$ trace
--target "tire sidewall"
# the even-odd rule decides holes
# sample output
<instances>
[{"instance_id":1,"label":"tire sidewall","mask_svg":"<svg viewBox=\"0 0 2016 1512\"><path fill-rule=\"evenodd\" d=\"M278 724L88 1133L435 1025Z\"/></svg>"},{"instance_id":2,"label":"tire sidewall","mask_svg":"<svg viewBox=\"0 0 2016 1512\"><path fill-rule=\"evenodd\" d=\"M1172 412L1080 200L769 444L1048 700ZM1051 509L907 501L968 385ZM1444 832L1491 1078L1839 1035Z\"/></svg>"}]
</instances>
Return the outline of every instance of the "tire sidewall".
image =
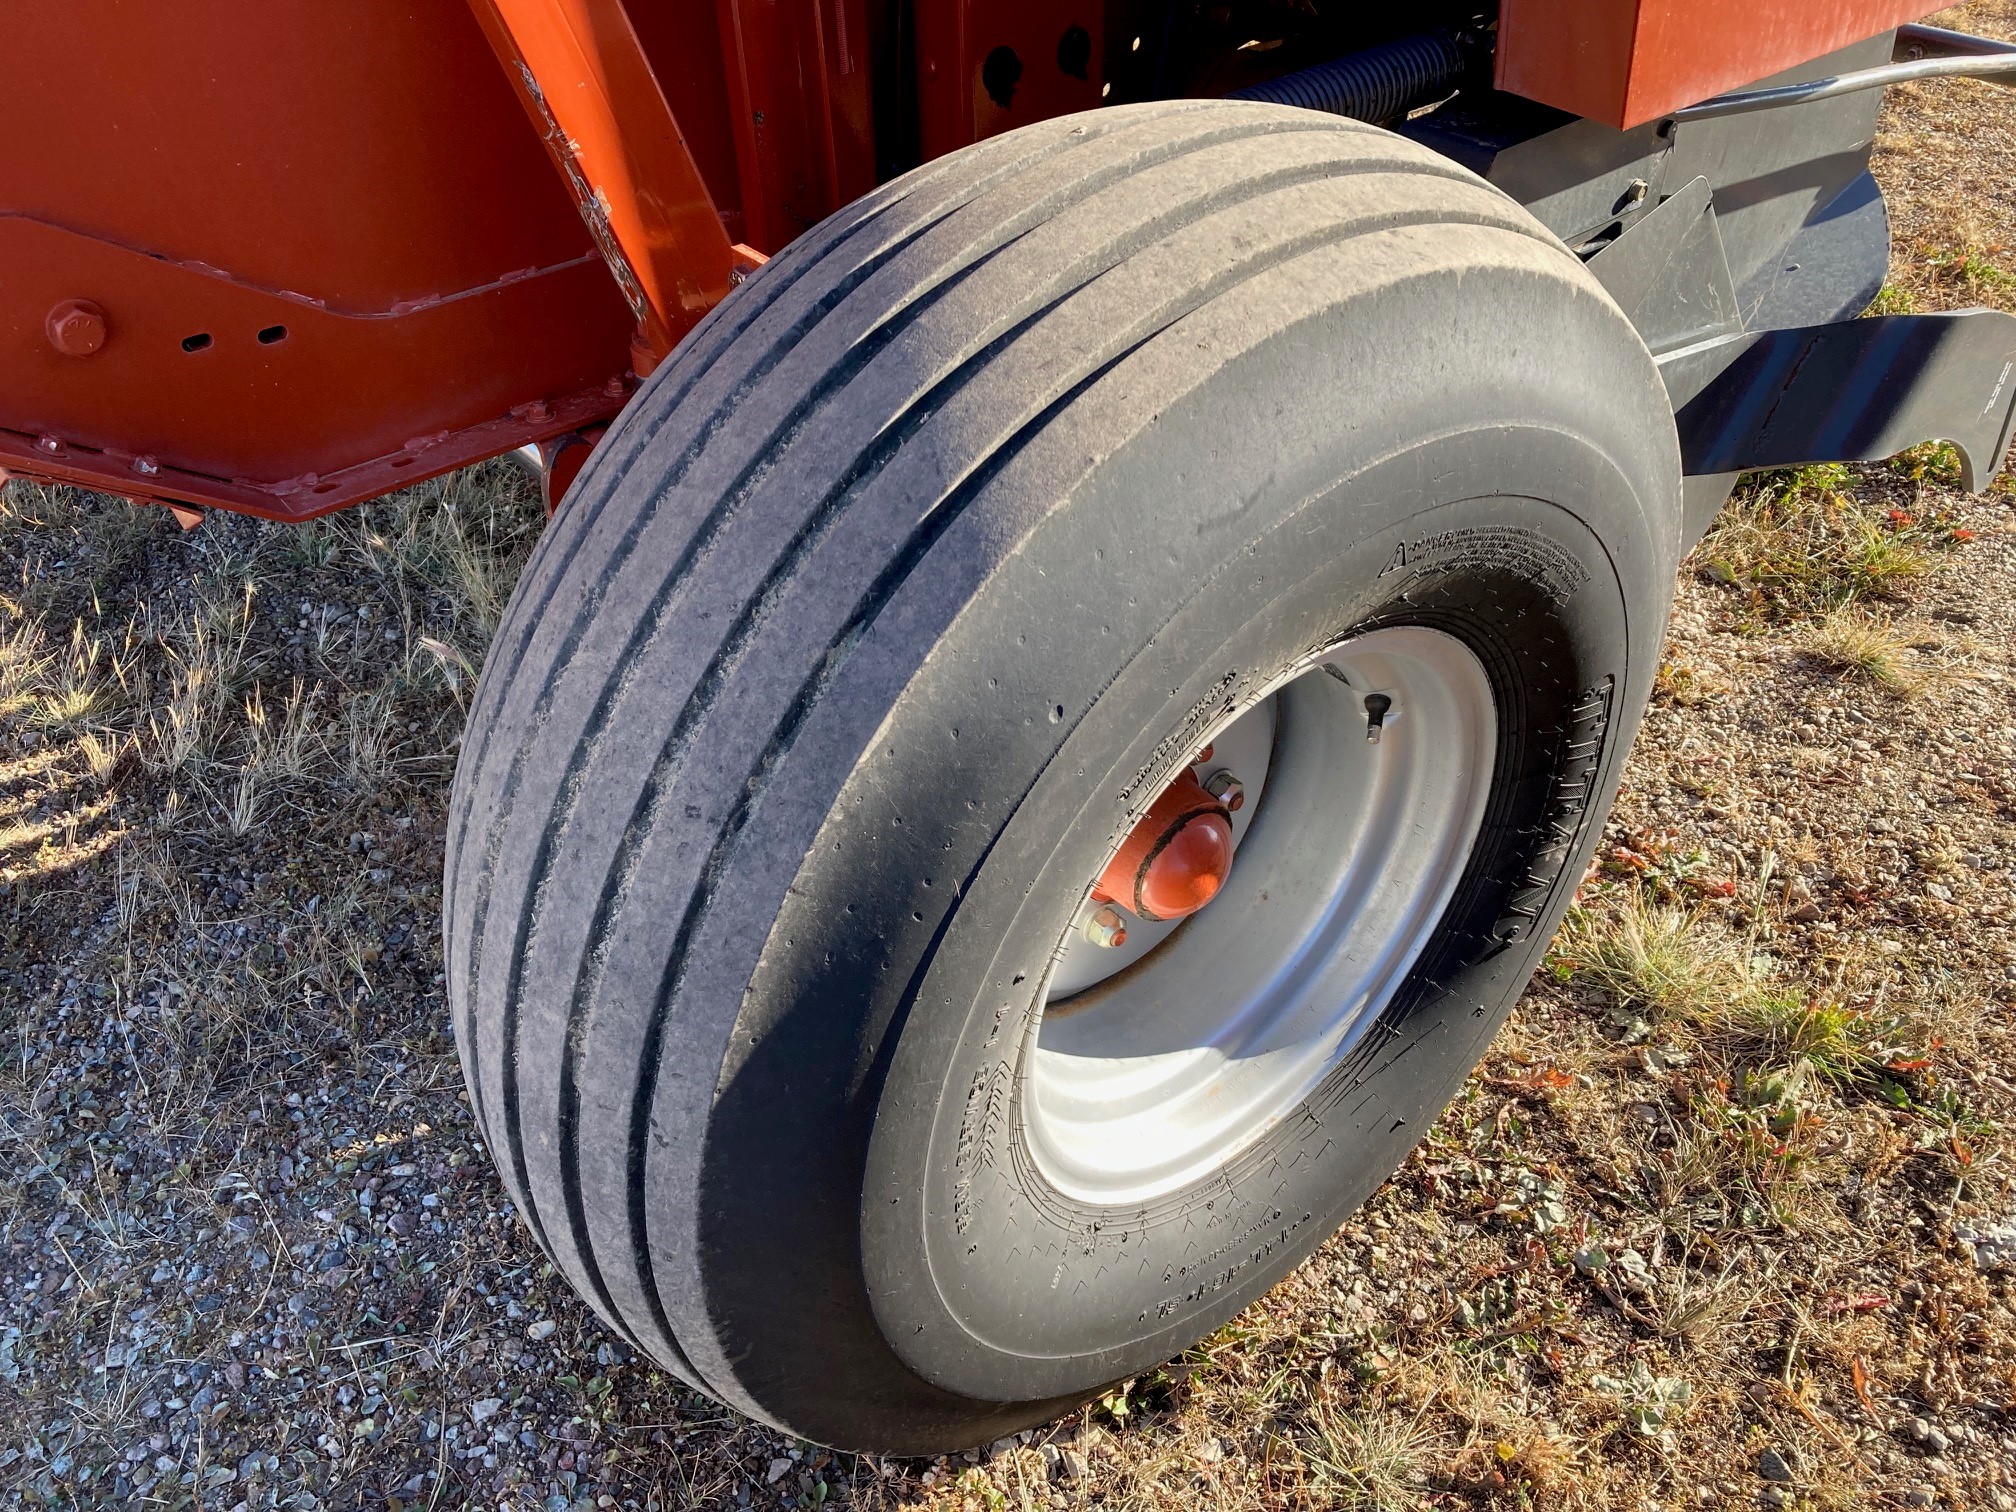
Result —
<instances>
[{"instance_id":1,"label":"tire sidewall","mask_svg":"<svg viewBox=\"0 0 2016 1512\"><path fill-rule=\"evenodd\" d=\"M1165 1358L1231 1316L1319 1244L1401 1162L1456 1091L1523 987L1586 858L1585 816L1607 806L1642 675L1632 656L1628 594L1607 551L1581 518L1629 487L1594 451L1552 433L1486 431L1442 438L1342 484L1242 550L1237 566L1201 587L1155 640L1115 675L1001 838L999 865L981 870L924 974L885 1082L863 1188L864 1271L882 1329L904 1360L936 1385L984 1400L1016 1400L1088 1390ZM1023 1106L1045 963L1108 850L1199 736L1265 694L1289 668L1356 632L1392 624L1426 624L1458 635L1487 666L1501 710L1498 767L1475 855L1441 928L1365 1039L1298 1108L1206 1181L1136 1208L1095 1207L1057 1192L1036 1169L1023 1139ZM1275 589L1262 606L1249 593L1256 576Z\"/></svg>"}]
</instances>

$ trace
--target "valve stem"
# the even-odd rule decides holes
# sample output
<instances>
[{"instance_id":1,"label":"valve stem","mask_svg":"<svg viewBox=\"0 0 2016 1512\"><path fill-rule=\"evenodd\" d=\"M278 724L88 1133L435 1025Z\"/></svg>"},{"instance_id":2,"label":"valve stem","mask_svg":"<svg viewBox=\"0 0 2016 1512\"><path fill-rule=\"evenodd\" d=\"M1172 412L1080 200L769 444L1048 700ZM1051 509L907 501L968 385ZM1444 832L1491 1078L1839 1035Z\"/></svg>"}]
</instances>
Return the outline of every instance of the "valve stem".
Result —
<instances>
[{"instance_id":1,"label":"valve stem","mask_svg":"<svg viewBox=\"0 0 2016 1512\"><path fill-rule=\"evenodd\" d=\"M1392 699L1387 695L1379 693L1367 694L1364 700L1364 707L1367 717L1367 742L1371 744L1380 743L1385 718L1392 705Z\"/></svg>"}]
</instances>

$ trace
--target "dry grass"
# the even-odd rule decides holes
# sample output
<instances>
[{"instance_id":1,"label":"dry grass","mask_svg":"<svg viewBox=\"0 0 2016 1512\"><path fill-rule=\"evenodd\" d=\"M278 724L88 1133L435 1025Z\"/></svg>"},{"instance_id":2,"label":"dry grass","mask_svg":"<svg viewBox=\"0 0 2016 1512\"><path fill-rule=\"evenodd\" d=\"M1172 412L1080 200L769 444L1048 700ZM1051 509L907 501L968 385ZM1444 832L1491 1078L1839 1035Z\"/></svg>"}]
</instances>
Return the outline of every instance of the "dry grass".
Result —
<instances>
[{"instance_id":1,"label":"dry grass","mask_svg":"<svg viewBox=\"0 0 2016 1512\"><path fill-rule=\"evenodd\" d=\"M1577 908L1566 924L1556 960L1606 992L1617 1008L1660 1021L1702 1023L1751 990L1736 946L1698 911L1652 900L1646 890L1630 889L1613 909Z\"/></svg>"},{"instance_id":2,"label":"dry grass","mask_svg":"<svg viewBox=\"0 0 2016 1512\"><path fill-rule=\"evenodd\" d=\"M1800 645L1818 662L1829 669L1853 674L1903 696L1914 696L1924 689L1924 680L1912 652L1912 641L1891 622L1877 617L1855 606L1832 611L1806 630Z\"/></svg>"},{"instance_id":3,"label":"dry grass","mask_svg":"<svg viewBox=\"0 0 2016 1512\"><path fill-rule=\"evenodd\" d=\"M1434 1486L1430 1467L1448 1456L1447 1438L1418 1411L1411 1416L1386 1411L1357 1417L1321 1400L1309 1411L1307 1427L1294 1445L1307 1474L1309 1487L1320 1503L1343 1508L1392 1509L1411 1505Z\"/></svg>"},{"instance_id":4,"label":"dry grass","mask_svg":"<svg viewBox=\"0 0 2016 1512\"><path fill-rule=\"evenodd\" d=\"M1930 571L1936 554L1951 546L1953 527L1941 517L1927 521L1866 491L1847 467L1826 465L1761 476L1745 483L1711 529L1695 556L1699 572L1731 590L1741 613L1756 626L1833 613L1851 604L1893 600Z\"/></svg>"},{"instance_id":5,"label":"dry grass","mask_svg":"<svg viewBox=\"0 0 2016 1512\"><path fill-rule=\"evenodd\" d=\"M102 1370L106 1339L149 1335L148 1315L209 1294L228 1299L226 1312L187 1314L195 1353L227 1349L265 1307L283 1316L320 1225L285 1204L274 1151L308 1180L318 1149L341 1147L345 1126L425 1142L460 1116L438 989L438 813L461 717L428 637L477 660L541 517L535 497L511 469L491 466L317 527L311 552L286 530L219 518L185 537L158 511L14 482L0 498L0 908L1 1039L0 1128L11 1169L32 1174L10 1191L9 1256L21 1256L24 1214L51 1200L71 1222L36 1220L56 1270L12 1269L0 1377L22 1400L72 1403L61 1416L33 1412L34 1437L0 1449L0 1485L23 1486L71 1459L45 1444L139 1445L196 1390L185 1375ZM160 1445L210 1504L227 1484L239 1498L287 1474L213 1475L227 1433L221 1416L187 1442L178 1427ZM398 1304L405 1281L381 1276L359 1294L360 1318ZM112 1480L77 1481L57 1500L130 1504ZM349 1501L341 1455L332 1472L292 1483ZM286 1338L267 1325L264 1349L239 1352L288 1369ZM472 1215L451 1209L473 1237L498 1221L493 1196ZM87 1348L101 1371L80 1393L65 1382ZM407 1363L361 1370L384 1393L413 1368ZM461 1142L440 1152L443 1175L474 1169ZM326 1145L288 1117L327 1116ZM467 1305L453 1304L433 1324L452 1335ZM128 1461L130 1484L159 1453ZM69 1045L94 1068L73 1076ZM154 1476L156 1505L177 1481Z\"/></svg>"}]
</instances>

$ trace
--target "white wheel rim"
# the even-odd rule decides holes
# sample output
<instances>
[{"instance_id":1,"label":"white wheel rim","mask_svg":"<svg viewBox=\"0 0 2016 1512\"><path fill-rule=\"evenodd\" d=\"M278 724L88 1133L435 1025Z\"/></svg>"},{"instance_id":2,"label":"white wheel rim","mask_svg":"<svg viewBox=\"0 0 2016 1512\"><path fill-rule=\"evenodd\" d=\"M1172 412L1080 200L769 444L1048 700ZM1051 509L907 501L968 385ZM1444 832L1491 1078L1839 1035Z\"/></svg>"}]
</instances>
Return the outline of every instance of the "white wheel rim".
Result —
<instances>
[{"instance_id":1,"label":"white wheel rim","mask_svg":"<svg viewBox=\"0 0 2016 1512\"><path fill-rule=\"evenodd\" d=\"M1183 923L1142 928L1131 919L1124 948L1106 951L1084 940L1081 915L1059 946L1021 1097L1023 1142L1044 1178L1068 1196L1099 1205L1135 1205L1190 1185L1219 1169L1294 1111L1374 1024L1434 934L1471 854L1491 785L1498 717L1487 673L1475 655L1452 634L1404 625L1351 638L1292 671L1269 695L1208 736L1216 759L1246 781L1247 803L1234 818L1236 859L1222 893ZM1392 701L1376 744L1368 740L1365 698L1379 692Z\"/></svg>"}]
</instances>

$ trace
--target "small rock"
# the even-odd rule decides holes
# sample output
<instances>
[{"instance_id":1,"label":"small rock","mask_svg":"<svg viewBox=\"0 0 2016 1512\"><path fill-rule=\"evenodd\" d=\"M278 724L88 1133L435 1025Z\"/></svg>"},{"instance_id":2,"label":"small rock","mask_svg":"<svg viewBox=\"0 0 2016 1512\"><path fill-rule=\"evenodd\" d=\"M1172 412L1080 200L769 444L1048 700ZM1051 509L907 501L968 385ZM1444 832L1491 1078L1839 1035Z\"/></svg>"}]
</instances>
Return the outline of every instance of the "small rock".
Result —
<instances>
[{"instance_id":1,"label":"small rock","mask_svg":"<svg viewBox=\"0 0 2016 1512\"><path fill-rule=\"evenodd\" d=\"M1067 1448L1060 1451L1060 1456L1053 1469L1053 1477L1068 1483L1082 1482L1089 1474L1089 1464L1085 1455L1080 1450Z\"/></svg>"},{"instance_id":2,"label":"small rock","mask_svg":"<svg viewBox=\"0 0 2016 1512\"><path fill-rule=\"evenodd\" d=\"M789 1458L780 1456L769 1460L766 1476L766 1484L774 1485L791 1470L793 1463Z\"/></svg>"},{"instance_id":3,"label":"small rock","mask_svg":"<svg viewBox=\"0 0 2016 1512\"><path fill-rule=\"evenodd\" d=\"M1790 1484L1794 1479L1792 1468L1781 1453L1774 1448L1766 1447L1757 1456L1757 1471L1765 1480L1782 1484Z\"/></svg>"},{"instance_id":4,"label":"small rock","mask_svg":"<svg viewBox=\"0 0 2016 1512\"><path fill-rule=\"evenodd\" d=\"M1758 1501L1763 1506L1773 1508L1790 1507L1794 1501L1793 1493L1777 1485L1767 1485L1759 1490Z\"/></svg>"},{"instance_id":5,"label":"small rock","mask_svg":"<svg viewBox=\"0 0 2016 1512\"><path fill-rule=\"evenodd\" d=\"M473 1403L469 1409L471 1419L478 1424L485 1422L501 1410L504 1405L503 1400L496 1398L486 1398Z\"/></svg>"},{"instance_id":6,"label":"small rock","mask_svg":"<svg viewBox=\"0 0 2016 1512\"><path fill-rule=\"evenodd\" d=\"M1937 1490L1929 1485L1912 1485L1904 1491L1902 1499L1904 1505L1911 1507L1931 1507L1937 1504Z\"/></svg>"},{"instance_id":7,"label":"small rock","mask_svg":"<svg viewBox=\"0 0 2016 1512\"><path fill-rule=\"evenodd\" d=\"M402 1238L410 1237L415 1230L416 1220L412 1214L403 1211L391 1215L388 1221L388 1227L393 1234Z\"/></svg>"},{"instance_id":8,"label":"small rock","mask_svg":"<svg viewBox=\"0 0 2016 1512\"><path fill-rule=\"evenodd\" d=\"M550 1337L557 1329L557 1322L547 1319L533 1323L527 1330L527 1336L534 1342L540 1342Z\"/></svg>"},{"instance_id":9,"label":"small rock","mask_svg":"<svg viewBox=\"0 0 2016 1512\"><path fill-rule=\"evenodd\" d=\"M1912 1438L1934 1456L1943 1456L1951 1447L1951 1437L1939 1426L1922 1417L1917 1417L1912 1420L1910 1431Z\"/></svg>"}]
</instances>

